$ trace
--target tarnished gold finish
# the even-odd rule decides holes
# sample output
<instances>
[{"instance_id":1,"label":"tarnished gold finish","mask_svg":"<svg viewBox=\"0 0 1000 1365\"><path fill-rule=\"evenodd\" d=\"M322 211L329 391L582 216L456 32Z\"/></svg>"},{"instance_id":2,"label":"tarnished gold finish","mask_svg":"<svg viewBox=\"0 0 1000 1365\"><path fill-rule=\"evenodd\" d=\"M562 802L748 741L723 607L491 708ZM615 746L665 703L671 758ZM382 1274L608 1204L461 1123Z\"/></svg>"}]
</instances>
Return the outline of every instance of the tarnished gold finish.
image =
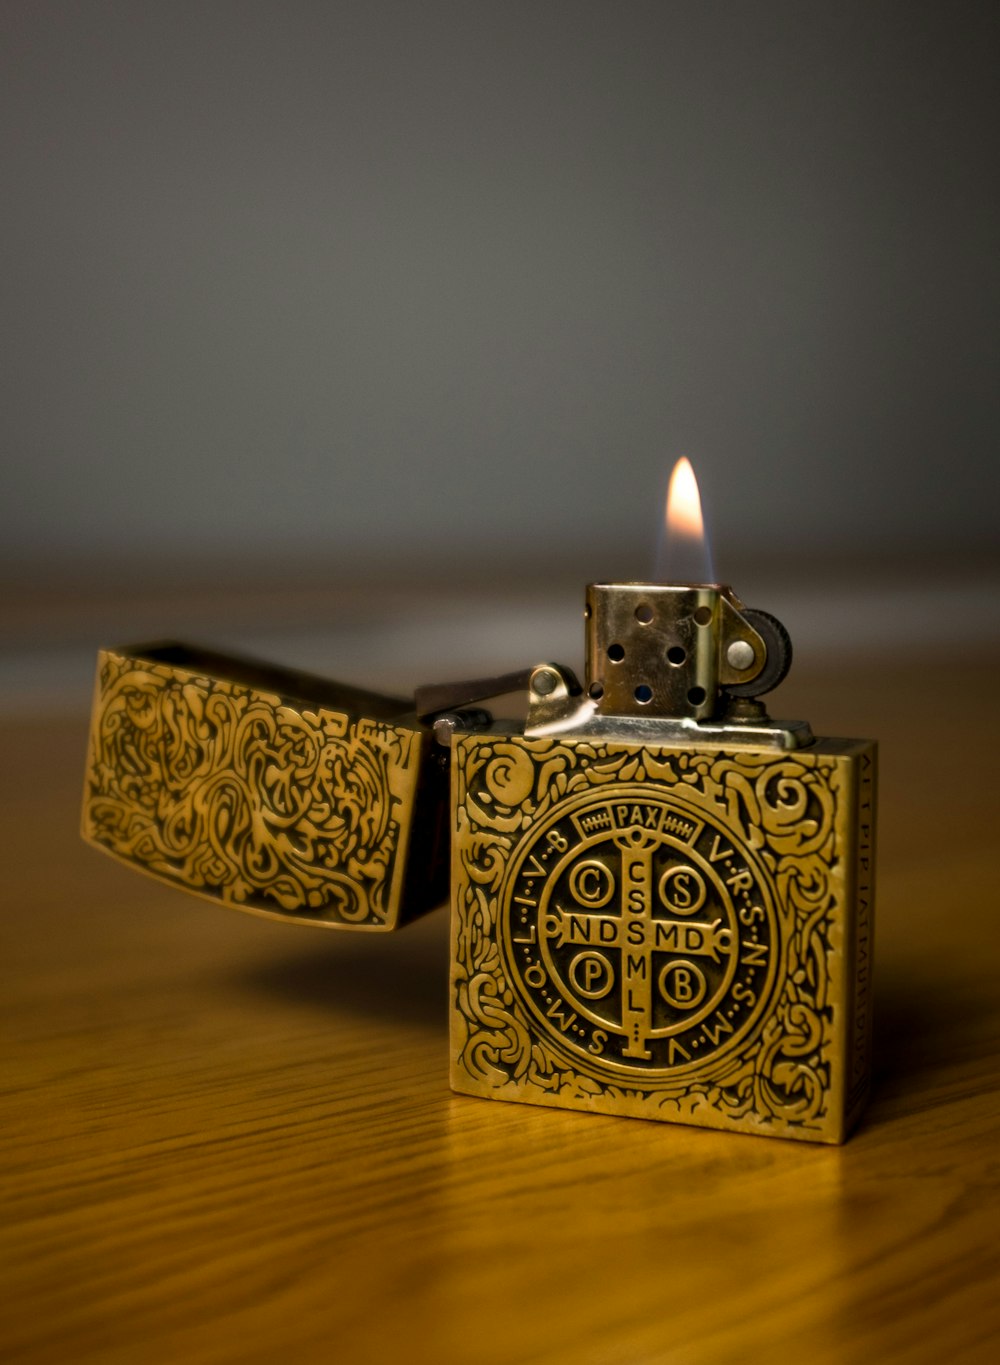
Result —
<instances>
[{"instance_id":1,"label":"tarnished gold finish","mask_svg":"<svg viewBox=\"0 0 1000 1365\"><path fill-rule=\"evenodd\" d=\"M172 884L244 910L319 926L374 931L389 930L440 901L444 894L443 818L446 784L428 732L402 702L245 661L169 645L124 652L104 651L99 656L83 811L83 836L96 846ZM419 846L419 859L408 867L410 845Z\"/></svg>"},{"instance_id":2,"label":"tarnished gold finish","mask_svg":"<svg viewBox=\"0 0 1000 1365\"><path fill-rule=\"evenodd\" d=\"M573 737L532 739L498 732L455 736L453 765L452 1086L467 1094L826 1142L842 1142L863 1105L869 1077L875 755L871 743L825 740L796 753L692 745L672 746Z\"/></svg>"},{"instance_id":3,"label":"tarnished gold finish","mask_svg":"<svg viewBox=\"0 0 1000 1365\"><path fill-rule=\"evenodd\" d=\"M720 685L750 682L759 675L767 657L763 639L739 613L742 605L729 588L721 585L622 584L591 584L587 590L586 616L587 672L597 714L620 717L654 715L703 719L714 715ZM743 666L736 668L730 661L730 653Z\"/></svg>"},{"instance_id":4,"label":"tarnished gold finish","mask_svg":"<svg viewBox=\"0 0 1000 1365\"><path fill-rule=\"evenodd\" d=\"M875 748L866 741L815 740L803 722L772 722L756 697L779 682L790 662L791 644L779 621L750 610L724 585L598 584L587 589L587 676L583 690L559 664L541 664L530 674L527 728L453 735L451 1076L454 1089L476 1095L825 1142L842 1142L862 1108L869 1079Z\"/></svg>"},{"instance_id":5,"label":"tarnished gold finish","mask_svg":"<svg viewBox=\"0 0 1000 1365\"><path fill-rule=\"evenodd\" d=\"M804 721L772 721L758 698L782 679L792 656L786 631L767 613L747 609L726 585L596 584L587 589L587 678L553 662L495 677L421 688L412 704L175 645L100 655L84 806L84 837L137 868L226 904L299 923L369 930L389 930L443 898L447 836L444 769L452 767L451 1081L456 1090L473 1095L823 1142L843 1141L863 1106L870 1074L875 746L867 741L815 740ZM495 724L477 703L512 686L528 690L525 725Z\"/></svg>"}]
</instances>

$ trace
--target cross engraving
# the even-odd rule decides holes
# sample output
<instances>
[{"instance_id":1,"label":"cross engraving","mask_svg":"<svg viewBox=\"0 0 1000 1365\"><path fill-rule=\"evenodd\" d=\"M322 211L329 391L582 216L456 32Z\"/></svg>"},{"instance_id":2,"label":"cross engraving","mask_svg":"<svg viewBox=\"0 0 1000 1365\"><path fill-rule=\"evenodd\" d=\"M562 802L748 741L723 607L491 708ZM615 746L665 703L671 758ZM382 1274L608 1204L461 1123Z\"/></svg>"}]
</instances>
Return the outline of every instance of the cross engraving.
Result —
<instances>
[{"instance_id":1,"label":"cross engraving","mask_svg":"<svg viewBox=\"0 0 1000 1365\"><path fill-rule=\"evenodd\" d=\"M719 919L710 922L685 919L662 919L654 917L653 851L660 841L635 827L616 836L614 842L621 854L620 915L599 914L581 907L569 912L553 907L549 911L547 930L553 935L557 947L582 944L621 952L622 1031L627 1039L622 1055L649 1061L651 1054L646 1044L653 1029L653 953L707 957L718 963L721 955L732 952L732 931Z\"/></svg>"}]
</instances>

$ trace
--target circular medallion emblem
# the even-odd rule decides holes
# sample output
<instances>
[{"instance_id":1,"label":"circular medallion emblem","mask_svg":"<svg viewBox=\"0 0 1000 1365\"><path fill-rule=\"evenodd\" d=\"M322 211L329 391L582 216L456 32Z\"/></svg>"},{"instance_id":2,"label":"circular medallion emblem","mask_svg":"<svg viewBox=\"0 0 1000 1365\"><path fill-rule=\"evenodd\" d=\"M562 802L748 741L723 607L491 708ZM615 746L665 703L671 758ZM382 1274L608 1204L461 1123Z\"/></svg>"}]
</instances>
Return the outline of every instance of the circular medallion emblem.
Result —
<instances>
[{"instance_id":1,"label":"circular medallion emblem","mask_svg":"<svg viewBox=\"0 0 1000 1365\"><path fill-rule=\"evenodd\" d=\"M769 879L752 854L717 818L669 793L636 784L591 791L556 808L529 830L514 854L502 894L501 939L512 986L548 1038L586 1070L619 1080L666 1079L711 1065L747 1040L772 998L779 971L779 928Z\"/></svg>"}]
</instances>

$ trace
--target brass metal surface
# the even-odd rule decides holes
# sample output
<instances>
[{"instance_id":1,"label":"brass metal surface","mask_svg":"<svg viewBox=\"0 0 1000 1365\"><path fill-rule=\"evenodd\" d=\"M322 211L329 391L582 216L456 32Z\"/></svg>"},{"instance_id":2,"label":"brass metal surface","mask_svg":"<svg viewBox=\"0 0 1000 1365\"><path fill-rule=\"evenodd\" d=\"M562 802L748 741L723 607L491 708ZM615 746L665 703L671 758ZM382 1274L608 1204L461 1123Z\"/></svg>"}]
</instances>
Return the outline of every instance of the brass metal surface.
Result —
<instances>
[{"instance_id":1,"label":"brass metal surface","mask_svg":"<svg viewBox=\"0 0 1000 1365\"><path fill-rule=\"evenodd\" d=\"M683 717L701 721L715 715L720 685L751 682L763 669L767 652L762 636L739 614L742 604L725 585L675 585L640 583L589 584L585 607L588 688L599 715ZM734 667L728 653L734 645L743 650L734 654L743 667Z\"/></svg>"},{"instance_id":2,"label":"brass metal surface","mask_svg":"<svg viewBox=\"0 0 1000 1365\"><path fill-rule=\"evenodd\" d=\"M782 624L768 613L745 608L729 585L633 583L590 583L586 593L586 675L582 690L570 670L558 664L540 665L530 672L525 732L529 737L564 736L629 739L636 742L709 744L797 749L813 742L812 730L805 721L771 719L763 705L753 699L777 686L787 673L792 659L791 642Z\"/></svg>"},{"instance_id":3,"label":"brass metal surface","mask_svg":"<svg viewBox=\"0 0 1000 1365\"><path fill-rule=\"evenodd\" d=\"M658 745L574 737L533 738L498 732L453 738L451 1076L454 1089L468 1094L825 1142L842 1142L862 1107L869 1081L873 904L875 747L868 742L823 740L797 753Z\"/></svg>"},{"instance_id":4,"label":"brass metal surface","mask_svg":"<svg viewBox=\"0 0 1000 1365\"><path fill-rule=\"evenodd\" d=\"M135 867L222 903L295 922L369 930L389 930L443 898L447 833L445 769L452 769L451 1079L456 1090L477 1095L825 1142L842 1142L860 1112L869 1084L875 749L869 741L814 740L805 722L772 722L752 696L781 678L792 656L784 629L764 613L748 613L723 585L596 584L587 589L587 687L559 664L419 691L418 705L175 645L100 655L84 804L84 837ZM516 685L528 687L526 727L459 708ZM729 685L744 688L737 704L725 694Z\"/></svg>"},{"instance_id":5,"label":"brass metal surface","mask_svg":"<svg viewBox=\"0 0 1000 1365\"><path fill-rule=\"evenodd\" d=\"M540 665L532 672L528 692L528 706L524 732L529 738L571 734L577 737L629 740L657 744L694 744L705 746L767 747L792 750L811 744L815 738L807 721L773 719L765 713L737 723L725 714L719 718L699 721L687 716L664 717L642 713L633 713L623 716L599 713L594 698L581 692L572 673L556 663ZM544 691L538 691L539 679L544 679Z\"/></svg>"},{"instance_id":6,"label":"brass metal surface","mask_svg":"<svg viewBox=\"0 0 1000 1365\"><path fill-rule=\"evenodd\" d=\"M406 703L235 659L173 645L126 652L104 651L99 655L83 807L83 835L93 845L167 882L233 907L296 922L354 930L389 930L438 903L445 893L442 830L446 784L427 730L406 713ZM407 867L411 842L420 844L419 866Z\"/></svg>"}]
</instances>

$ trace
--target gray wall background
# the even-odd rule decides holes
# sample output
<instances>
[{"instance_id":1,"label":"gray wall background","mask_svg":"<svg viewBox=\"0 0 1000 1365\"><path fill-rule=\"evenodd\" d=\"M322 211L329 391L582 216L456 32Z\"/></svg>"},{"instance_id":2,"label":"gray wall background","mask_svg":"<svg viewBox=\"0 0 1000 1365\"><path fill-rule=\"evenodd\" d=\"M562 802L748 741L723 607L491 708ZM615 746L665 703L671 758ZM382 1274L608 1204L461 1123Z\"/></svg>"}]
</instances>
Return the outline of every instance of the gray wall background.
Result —
<instances>
[{"instance_id":1,"label":"gray wall background","mask_svg":"<svg viewBox=\"0 0 1000 1365\"><path fill-rule=\"evenodd\" d=\"M998 14L995 3L385 3L131 3L5 0L0 10L1 181L0 554L12 567L174 564L216 553L271 564L290 554L433 560L481 555L524 563L597 544L651 560L669 464L686 452L698 471L723 570L738 552L953 555L995 542L998 495L997 136Z\"/></svg>"}]
</instances>

